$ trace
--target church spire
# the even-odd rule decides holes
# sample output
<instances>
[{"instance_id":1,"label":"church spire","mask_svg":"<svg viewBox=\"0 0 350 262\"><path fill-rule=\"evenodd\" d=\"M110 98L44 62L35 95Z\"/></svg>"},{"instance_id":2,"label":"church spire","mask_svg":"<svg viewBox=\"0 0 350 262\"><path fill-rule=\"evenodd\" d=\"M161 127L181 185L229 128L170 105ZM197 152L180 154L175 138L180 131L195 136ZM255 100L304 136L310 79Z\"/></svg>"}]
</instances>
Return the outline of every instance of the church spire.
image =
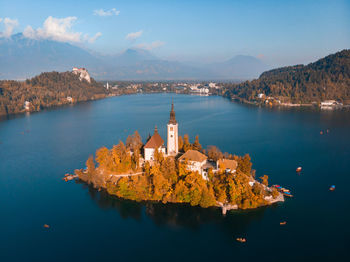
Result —
<instances>
[{"instance_id":1,"label":"church spire","mask_svg":"<svg viewBox=\"0 0 350 262\"><path fill-rule=\"evenodd\" d=\"M172 100L172 102L170 114L169 124L176 124L177 122L175 116L174 105Z\"/></svg>"}]
</instances>

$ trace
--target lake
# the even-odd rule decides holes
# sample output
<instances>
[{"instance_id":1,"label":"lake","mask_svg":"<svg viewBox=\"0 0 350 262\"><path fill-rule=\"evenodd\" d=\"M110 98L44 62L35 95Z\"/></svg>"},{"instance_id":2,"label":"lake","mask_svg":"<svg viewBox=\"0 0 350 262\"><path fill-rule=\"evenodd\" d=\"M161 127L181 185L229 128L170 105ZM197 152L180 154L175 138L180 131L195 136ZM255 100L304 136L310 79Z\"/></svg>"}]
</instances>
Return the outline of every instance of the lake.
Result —
<instances>
[{"instance_id":1,"label":"lake","mask_svg":"<svg viewBox=\"0 0 350 262\"><path fill-rule=\"evenodd\" d=\"M350 195L348 190L350 183L350 112L319 112L304 110L283 110L253 107L235 103L221 97L208 97L168 94L141 94L110 98L16 117L0 121L0 261L225 261L346 261L350 239ZM64 174L85 166L85 160L101 146L112 147L137 129L144 139L157 127L164 141L172 98L174 102L180 135L189 134L192 142L198 133L202 146L217 145L221 150L239 155L250 154L257 177L268 174L270 184L279 184L290 189L294 197L276 205L247 211L231 211L224 217L217 208L206 209L173 204L140 203L118 199L97 191L81 183L62 181ZM247 243L237 243L235 237L247 237ZM299 166L303 167L301 174L297 176L295 169ZM332 193L328 188L333 184L337 187ZM280 221L287 221L286 226L280 226ZM50 229L42 228L44 224L50 224Z\"/></svg>"}]
</instances>

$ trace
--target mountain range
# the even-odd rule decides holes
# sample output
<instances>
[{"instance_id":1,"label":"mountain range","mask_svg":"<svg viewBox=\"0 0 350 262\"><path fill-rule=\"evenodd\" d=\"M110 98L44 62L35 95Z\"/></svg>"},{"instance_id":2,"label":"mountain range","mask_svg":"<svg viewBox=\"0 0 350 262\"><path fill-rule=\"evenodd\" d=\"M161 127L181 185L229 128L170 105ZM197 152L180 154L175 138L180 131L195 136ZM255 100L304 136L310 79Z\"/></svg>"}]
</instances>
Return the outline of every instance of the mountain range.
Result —
<instances>
[{"instance_id":1,"label":"mountain range","mask_svg":"<svg viewBox=\"0 0 350 262\"><path fill-rule=\"evenodd\" d=\"M256 57L239 55L222 62L195 66L189 63L180 62L161 59L146 50L140 49L128 49L121 54L113 55L100 55L71 44L47 40L37 40L24 37L20 32L8 38L0 38L0 79L25 79L36 75L42 72L55 71L68 71L75 67L82 67L87 68L90 74L97 80L210 80L242 80L256 78L269 67Z\"/></svg>"}]
</instances>

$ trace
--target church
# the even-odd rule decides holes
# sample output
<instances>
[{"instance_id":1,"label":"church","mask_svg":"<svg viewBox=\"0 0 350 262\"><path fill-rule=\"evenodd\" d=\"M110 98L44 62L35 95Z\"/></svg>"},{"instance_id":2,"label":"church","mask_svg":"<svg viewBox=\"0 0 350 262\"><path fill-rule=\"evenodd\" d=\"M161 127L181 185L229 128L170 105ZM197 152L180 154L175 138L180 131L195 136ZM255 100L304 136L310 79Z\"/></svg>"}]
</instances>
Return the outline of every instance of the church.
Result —
<instances>
[{"instance_id":1,"label":"church","mask_svg":"<svg viewBox=\"0 0 350 262\"><path fill-rule=\"evenodd\" d=\"M176 156L178 153L178 124L175 117L174 105L172 102L169 121L167 125L167 148L164 144L164 140L161 137L158 132L157 127L155 127L154 133L144 146L144 157L145 161L154 161L154 155L155 149L167 156Z\"/></svg>"}]
</instances>

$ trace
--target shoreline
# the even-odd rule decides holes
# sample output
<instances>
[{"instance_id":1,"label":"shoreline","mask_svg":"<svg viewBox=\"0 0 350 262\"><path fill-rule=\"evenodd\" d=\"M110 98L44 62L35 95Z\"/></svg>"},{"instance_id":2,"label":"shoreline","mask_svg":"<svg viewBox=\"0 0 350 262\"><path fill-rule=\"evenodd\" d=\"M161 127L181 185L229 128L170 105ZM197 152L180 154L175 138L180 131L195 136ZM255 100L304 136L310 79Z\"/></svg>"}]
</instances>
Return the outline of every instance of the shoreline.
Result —
<instances>
[{"instance_id":1,"label":"shoreline","mask_svg":"<svg viewBox=\"0 0 350 262\"><path fill-rule=\"evenodd\" d=\"M277 109L275 108L290 109L299 108L301 109L306 108L313 109L318 112L323 111L333 112L334 111L346 111L350 109L350 105L344 105L340 108L322 109L318 106L313 103L294 104L292 103L284 103L273 105L269 105L264 103L260 103L256 101L252 101L236 97L232 97L224 95L216 94L210 94L209 96L220 96L226 98L230 100L230 102L234 102L248 105L252 105L257 107L272 108ZM197 95L189 93L167 92L163 92L155 91L153 92L146 92L138 93L140 92L121 94L109 94L102 97L93 98L86 100L79 101L72 103L65 103L54 105L48 107L44 107L42 110L36 111L38 110L29 111L23 110L19 112L4 115L0 115L0 121L5 120L10 120L10 119L27 113L31 114L32 113L37 113L48 110L53 110L64 107L69 106L74 106L81 103L87 102L91 102L97 100L101 100L112 97L141 94L153 94L168 93L188 95Z\"/></svg>"},{"instance_id":2,"label":"shoreline","mask_svg":"<svg viewBox=\"0 0 350 262\"><path fill-rule=\"evenodd\" d=\"M80 168L81 174L76 175L72 175L80 181L87 184L87 185L91 185L98 191L104 190L109 196L113 196L118 198L122 200L134 201L140 203L144 202L145 203L161 203L165 205L168 203L175 204L180 204L178 205L185 204L190 205L190 203L177 201L168 201L164 203L162 200L143 199L139 200L121 197L117 195L110 192L107 186L111 183L117 183L111 181L112 176L117 177L117 181L122 178L125 177L129 178L133 176L144 175L144 171L135 173L114 175L111 174L109 180L104 181L104 185L100 185L99 187L95 187L94 183L90 183L85 179L84 175L87 175L87 171ZM215 205L212 205L207 207L203 207L199 205L195 205L193 206L205 209L210 208L217 208L221 209L222 215L226 215L228 211L235 210L253 210L258 208L270 206L277 203L281 202L285 202L285 199L282 193L278 192L278 195L275 199L271 196L265 196L264 201L265 199L266 203L252 208L241 208L236 204L228 203L224 203L217 201ZM272 188L263 185L258 181L254 179L252 182L257 183L263 186L266 191L272 191ZM103 171L99 172L103 174Z\"/></svg>"},{"instance_id":3,"label":"shoreline","mask_svg":"<svg viewBox=\"0 0 350 262\"><path fill-rule=\"evenodd\" d=\"M251 105L258 107L270 108L293 109L291 108L302 109L306 108L311 109L313 109L313 111L323 112L328 111L328 112L337 111L346 111L350 109L350 105L344 105L341 107L337 107L326 109L321 108L318 104L312 103L303 103L299 104L289 103L283 103L270 105L268 104L256 101L252 101L244 99L237 97L232 97L223 95L223 97L229 98L228 99L232 102L237 102L242 104Z\"/></svg>"}]
</instances>

